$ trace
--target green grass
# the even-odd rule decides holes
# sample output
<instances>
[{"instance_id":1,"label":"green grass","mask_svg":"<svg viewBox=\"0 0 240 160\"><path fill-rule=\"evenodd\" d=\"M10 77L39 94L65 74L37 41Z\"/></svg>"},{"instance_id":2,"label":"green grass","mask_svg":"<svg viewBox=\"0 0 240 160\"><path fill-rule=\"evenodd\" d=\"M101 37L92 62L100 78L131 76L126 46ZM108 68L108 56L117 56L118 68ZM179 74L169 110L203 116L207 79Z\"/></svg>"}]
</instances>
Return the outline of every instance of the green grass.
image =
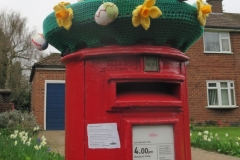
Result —
<instances>
[{"instance_id":1,"label":"green grass","mask_svg":"<svg viewBox=\"0 0 240 160\"><path fill-rule=\"evenodd\" d=\"M207 131L214 133L219 133L217 134L221 137L225 137L225 134L228 133L228 136L233 138L238 137L240 137L240 127L206 127L205 130L209 130Z\"/></svg>"},{"instance_id":2,"label":"green grass","mask_svg":"<svg viewBox=\"0 0 240 160\"><path fill-rule=\"evenodd\" d=\"M199 133L197 132L201 132L208 131L213 134L213 135L218 134L218 136L223 138L224 140L226 139L240 137L240 127L195 127L194 131L193 129L193 134L195 135ZM226 137L226 132L228 135L228 137Z\"/></svg>"}]
</instances>

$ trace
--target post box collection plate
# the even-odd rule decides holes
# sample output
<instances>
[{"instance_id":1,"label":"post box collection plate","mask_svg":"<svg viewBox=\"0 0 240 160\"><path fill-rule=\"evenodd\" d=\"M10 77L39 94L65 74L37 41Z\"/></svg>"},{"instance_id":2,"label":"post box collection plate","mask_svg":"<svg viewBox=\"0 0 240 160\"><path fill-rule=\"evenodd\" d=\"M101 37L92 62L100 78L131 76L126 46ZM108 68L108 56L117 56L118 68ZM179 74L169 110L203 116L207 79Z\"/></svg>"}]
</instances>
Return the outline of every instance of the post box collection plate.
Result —
<instances>
[{"instance_id":1,"label":"post box collection plate","mask_svg":"<svg viewBox=\"0 0 240 160\"><path fill-rule=\"evenodd\" d=\"M132 130L133 136L133 150L132 148L133 154L133 160L174 160L175 157L174 152L174 143L173 126L171 125L152 125L148 126L133 126Z\"/></svg>"},{"instance_id":2,"label":"post box collection plate","mask_svg":"<svg viewBox=\"0 0 240 160\"><path fill-rule=\"evenodd\" d=\"M159 70L159 64L158 57L150 56L145 56L144 59L144 71L147 72L155 72L153 71L158 72Z\"/></svg>"}]
</instances>

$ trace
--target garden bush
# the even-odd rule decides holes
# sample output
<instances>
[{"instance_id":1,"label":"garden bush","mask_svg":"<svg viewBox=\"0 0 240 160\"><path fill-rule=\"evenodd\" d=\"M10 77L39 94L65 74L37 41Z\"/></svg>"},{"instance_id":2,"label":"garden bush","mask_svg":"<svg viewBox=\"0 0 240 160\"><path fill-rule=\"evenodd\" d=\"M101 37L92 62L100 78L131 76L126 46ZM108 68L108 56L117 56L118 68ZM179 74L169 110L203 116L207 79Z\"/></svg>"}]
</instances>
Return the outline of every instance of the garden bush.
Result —
<instances>
[{"instance_id":1,"label":"garden bush","mask_svg":"<svg viewBox=\"0 0 240 160\"><path fill-rule=\"evenodd\" d=\"M1 113L0 114L0 129L2 130L2 134L4 134L8 135L14 131L15 130L22 130L26 131L31 135L35 133L39 128L36 122L36 120L32 112L28 113L27 112L23 112L15 110L13 111L9 111Z\"/></svg>"}]
</instances>

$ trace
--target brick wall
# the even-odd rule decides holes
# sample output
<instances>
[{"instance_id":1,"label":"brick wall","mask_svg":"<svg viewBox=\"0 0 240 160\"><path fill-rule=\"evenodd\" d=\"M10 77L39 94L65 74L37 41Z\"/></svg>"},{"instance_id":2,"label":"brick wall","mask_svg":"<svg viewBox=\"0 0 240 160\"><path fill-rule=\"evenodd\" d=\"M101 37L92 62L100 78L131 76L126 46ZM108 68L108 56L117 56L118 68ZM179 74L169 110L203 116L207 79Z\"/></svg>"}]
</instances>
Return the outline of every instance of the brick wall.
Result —
<instances>
[{"instance_id":1,"label":"brick wall","mask_svg":"<svg viewBox=\"0 0 240 160\"><path fill-rule=\"evenodd\" d=\"M222 5L222 1L224 0L207 0L206 2L210 4L211 6L212 4L212 12L215 13L222 13L223 12Z\"/></svg>"},{"instance_id":2,"label":"brick wall","mask_svg":"<svg viewBox=\"0 0 240 160\"><path fill-rule=\"evenodd\" d=\"M240 122L240 108L232 109L209 109L205 108L207 105L207 91L206 80L233 80L235 85L236 103L238 107L240 104L240 33L230 33L231 41L231 46L233 54L210 54L204 53L203 42L202 38L189 49L185 54L190 57L190 62L187 67L188 90L189 98L190 118L197 122L202 122L206 121L211 120L227 124L231 122Z\"/></svg>"},{"instance_id":3,"label":"brick wall","mask_svg":"<svg viewBox=\"0 0 240 160\"><path fill-rule=\"evenodd\" d=\"M45 80L65 80L65 71L51 70L35 70L35 74L33 79L32 82L31 101L31 108L36 118L38 124L43 128L44 126L44 102L45 84Z\"/></svg>"},{"instance_id":4,"label":"brick wall","mask_svg":"<svg viewBox=\"0 0 240 160\"><path fill-rule=\"evenodd\" d=\"M12 110L12 104L10 103L4 103L0 104L0 113Z\"/></svg>"}]
</instances>

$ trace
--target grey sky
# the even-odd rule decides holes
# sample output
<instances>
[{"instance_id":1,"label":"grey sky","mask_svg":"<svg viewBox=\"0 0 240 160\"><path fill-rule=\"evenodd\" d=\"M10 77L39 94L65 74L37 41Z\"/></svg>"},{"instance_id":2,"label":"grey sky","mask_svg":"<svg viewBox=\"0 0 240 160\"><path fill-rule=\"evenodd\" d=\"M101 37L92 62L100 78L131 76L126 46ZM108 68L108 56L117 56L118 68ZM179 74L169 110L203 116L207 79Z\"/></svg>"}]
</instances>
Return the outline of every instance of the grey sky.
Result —
<instances>
[{"instance_id":1,"label":"grey sky","mask_svg":"<svg viewBox=\"0 0 240 160\"><path fill-rule=\"evenodd\" d=\"M57 4L63 0L20 0L22 1L16 0L0 0L0 9L2 9L7 8L8 10L12 9L21 12L22 16L28 18L28 25L30 29L31 29L35 28L39 34L43 32L42 25L43 22L46 17L52 12L53 12L53 7ZM224 12L239 13L240 13L240 11L239 0L223 0L223 8ZM48 47L48 52L57 52L55 51L57 50L52 47ZM66 2L75 3L77 3L77 0L66 0ZM191 4L192 4L197 0L188 0L187 2Z\"/></svg>"}]
</instances>

